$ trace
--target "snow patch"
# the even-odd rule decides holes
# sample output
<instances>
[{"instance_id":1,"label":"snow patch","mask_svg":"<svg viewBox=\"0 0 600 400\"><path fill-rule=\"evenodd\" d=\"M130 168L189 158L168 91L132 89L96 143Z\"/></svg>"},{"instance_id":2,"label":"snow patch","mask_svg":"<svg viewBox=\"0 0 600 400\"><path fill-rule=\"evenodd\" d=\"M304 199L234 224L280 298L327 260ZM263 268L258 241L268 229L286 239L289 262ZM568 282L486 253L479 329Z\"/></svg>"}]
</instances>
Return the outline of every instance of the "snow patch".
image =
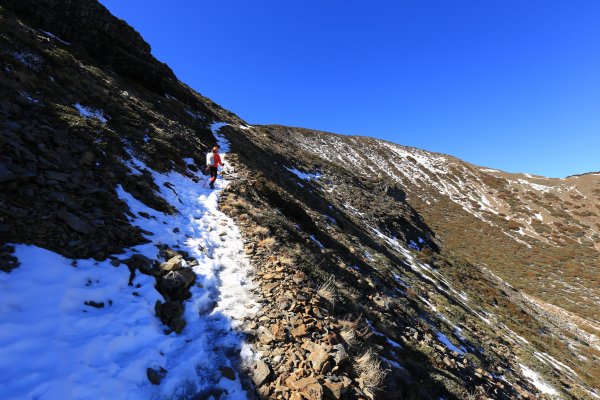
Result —
<instances>
[{"instance_id":1,"label":"snow patch","mask_svg":"<svg viewBox=\"0 0 600 400\"><path fill-rule=\"evenodd\" d=\"M33 246L15 244L15 255L22 264L10 273L0 272L0 370L4 371L0 381L4 399L36 398L44 399L80 398L177 399L190 398L203 391L221 391L226 399L247 399L239 377L232 381L220 376L219 367L230 367L236 372L244 361L255 357L238 330L243 319L260 309L252 295L251 266L245 254L241 234L233 221L218 210L218 191L203 189L196 179L173 172L158 174L133 157L128 163L132 170L147 170L153 177L162 197L177 209L177 213L167 215L148 207L118 185L117 193L128 205L132 214L146 213L149 217L132 217L131 222L148 232L146 236L151 242L138 245L112 257L124 260L137 253L153 259L158 257L158 242L187 252L195 261L196 284L190 290L192 297L185 302L184 317L188 324L181 334L164 334L165 327L155 315L154 304L162 298L154 287L154 278L137 273L132 287L128 285L129 271L125 264L115 268L109 261L70 260L50 251ZM147 368L168 370L160 385L151 385L146 375ZM217 139L225 152L228 147L227 141L216 132ZM227 181L218 179L217 189L225 188Z\"/></svg>"},{"instance_id":2,"label":"snow patch","mask_svg":"<svg viewBox=\"0 0 600 400\"><path fill-rule=\"evenodd\" d=\"M290 168L286 167L287 170L291 172L299 178L308 181L312 180L316 180L320 178L321 174L317 172L318 173L306 173L299 170L295 168Z\"/></svg>"},{"instance_id":3,"label":"snow patch","mask_svg":"<svg viewBox=\"0 0 600 400\"><path fill-rule=\"evenodd\" d=\"M103 111L102 110L91 108L93 107L84 106L79 103L75 103L73 106L75 107L84 118L95 118L99 120L103 124L107 123L107 119L104 115Z\"/></svg>"},{"instance_id":4,"label":"snow patch","mask_svg":"<svg viewBox=\"0 0 600 400\"><path fill-rule=\"evenodd\" d=\"M439 341L443 343L450 350L460 354L463 354L467 351L463 348L459 348L452 343L448 338L447 336L440 332L437 332L436 335Z\"/></svg>"},{"instance_id":5,"label":"snow patch","mask_svg":"<svg viewBox=\"0 0 600 400\"><path fill-rule=\"evenodd\" d=\"M42 30L43 34L53 39L58 41L63 44L67 45L71 45L71 43L63 40L58 37L50 32Z\"/></svg>"},{"instance_id":6,"label":"snow patch","mask_svg":"<svg viewBox=\"0 0 600 400\"><path fill-rule=\"evenodd\" d=\"M554 388L540 378L539 374L530 368L523 364L519 364L519 365L523 372L523 375L528 378L533 385L539 390L543 393L550 395L557 395L558 393Z\"/></svg>"}]
</instances>

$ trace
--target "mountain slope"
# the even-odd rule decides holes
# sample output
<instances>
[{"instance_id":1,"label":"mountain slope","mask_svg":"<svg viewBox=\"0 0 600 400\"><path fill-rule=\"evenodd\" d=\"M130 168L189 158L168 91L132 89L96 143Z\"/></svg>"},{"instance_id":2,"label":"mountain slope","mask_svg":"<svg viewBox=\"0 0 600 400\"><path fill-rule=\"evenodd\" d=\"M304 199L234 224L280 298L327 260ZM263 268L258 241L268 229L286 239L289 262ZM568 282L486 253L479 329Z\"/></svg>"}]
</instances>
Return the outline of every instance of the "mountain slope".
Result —
<instances>
[{"instance_id":1,"label":"mountain slope","mask_svg":"<svg viewBox=\"0 0 600 400\"><path fill-rule=\"evenodd\" d=\"M453 158L374 140L278 126L251 126L179 82L168 67L154 59L140 35L93 0L8 1L0 6L1 119L0 156L0 325L2 385L10 398L118 397L139 398L406 398L598 398L597 234L598 176L593 174L558 181L486 170ZM216 193L203 188L204 153L219 142L228 153Z\"/></svg>"}]
</instances>

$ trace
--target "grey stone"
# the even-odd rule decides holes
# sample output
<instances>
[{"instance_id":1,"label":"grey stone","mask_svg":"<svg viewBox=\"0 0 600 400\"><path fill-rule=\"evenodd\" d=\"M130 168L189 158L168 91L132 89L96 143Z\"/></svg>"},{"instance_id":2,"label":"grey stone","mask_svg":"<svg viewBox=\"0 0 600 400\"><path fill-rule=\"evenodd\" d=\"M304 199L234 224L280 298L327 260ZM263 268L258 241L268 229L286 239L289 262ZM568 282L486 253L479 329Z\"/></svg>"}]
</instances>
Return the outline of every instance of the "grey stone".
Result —
<instances>
[{"instance_id":1,"label":"grey stone","mask_svg":"<svg viewBox=\"0 0 600 400\"><path fill-rule=\"evenodd\" d=\"M253 381L256 386L260 386L264 384L268 379L271 373L270 367L264 361L260 360L257 364L253 373L252 378Z\"/></svg>"},{"instance_id":2,"label":"grey stone","mask_svg":"<svg viewBox=\"0 0 600 400\"><path fill-rule=\"evenodd\" d=\"M84 234L89 235L93 233L93 227L75 215L64 210L62 210L57 213L58 217L64 221L69 227L77 232Z\"/></svg>"},{"instance_id":3,"label":"grey stone","mask_svg":"<svg viewBox=\"0 0 600 400\"><path fill-rule=\"evenodd\" d=\"M151 383L155 385L159 385L166 375L168 371L161 367L157 370L158 369L148 368L147 371L147 375L148 379Z\"/></svg>"}]
</instances>

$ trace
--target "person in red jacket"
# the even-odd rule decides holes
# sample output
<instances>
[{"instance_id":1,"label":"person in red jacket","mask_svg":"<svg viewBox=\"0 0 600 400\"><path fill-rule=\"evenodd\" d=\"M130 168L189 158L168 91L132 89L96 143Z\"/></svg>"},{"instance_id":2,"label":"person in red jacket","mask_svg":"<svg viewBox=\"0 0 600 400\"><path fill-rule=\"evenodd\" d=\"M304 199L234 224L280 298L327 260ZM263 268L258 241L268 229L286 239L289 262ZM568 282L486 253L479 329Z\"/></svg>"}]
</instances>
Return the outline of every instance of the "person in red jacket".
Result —
<instances>
[{"instance_id":1,"label":"person in red jacket","mask_svg":"<svg viewBox=\"0 0 600 400\"><path fill-rule=\"evenodd\" d=\"M218 152L220 147L215 146L210 153L207 154L206 159L207 168L210 172L210 176L209 185L211 189L214 189L214 183L217 178L218 166L224 166L221 160L220 156Z\"/></svg>"}]
</instances>

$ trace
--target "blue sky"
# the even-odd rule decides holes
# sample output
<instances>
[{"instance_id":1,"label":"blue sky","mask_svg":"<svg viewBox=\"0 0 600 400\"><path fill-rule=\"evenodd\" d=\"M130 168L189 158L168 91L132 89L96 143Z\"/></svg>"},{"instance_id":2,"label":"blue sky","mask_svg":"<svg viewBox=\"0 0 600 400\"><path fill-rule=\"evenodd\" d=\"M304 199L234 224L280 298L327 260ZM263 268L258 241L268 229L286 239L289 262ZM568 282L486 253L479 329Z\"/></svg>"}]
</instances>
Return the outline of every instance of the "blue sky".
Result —
<instances>
[{"instance_id":1,"label":"blue sky","mask_svg":"<svg viewBox=\"0 0 600 400\"><path fill-rule=\"evenodd\" d=\"M473 163L514 172L526 172L556 177L600 169L600 1L509 0L483 1L479 0L341 1L335 0L245 1L241 0L195 1L100 0L114 15L127 21L151 44L154 56L170 65L181 80L252 124L273 123L382 138L397 143L450 154Z\"/></svg>"}]
</instances>

